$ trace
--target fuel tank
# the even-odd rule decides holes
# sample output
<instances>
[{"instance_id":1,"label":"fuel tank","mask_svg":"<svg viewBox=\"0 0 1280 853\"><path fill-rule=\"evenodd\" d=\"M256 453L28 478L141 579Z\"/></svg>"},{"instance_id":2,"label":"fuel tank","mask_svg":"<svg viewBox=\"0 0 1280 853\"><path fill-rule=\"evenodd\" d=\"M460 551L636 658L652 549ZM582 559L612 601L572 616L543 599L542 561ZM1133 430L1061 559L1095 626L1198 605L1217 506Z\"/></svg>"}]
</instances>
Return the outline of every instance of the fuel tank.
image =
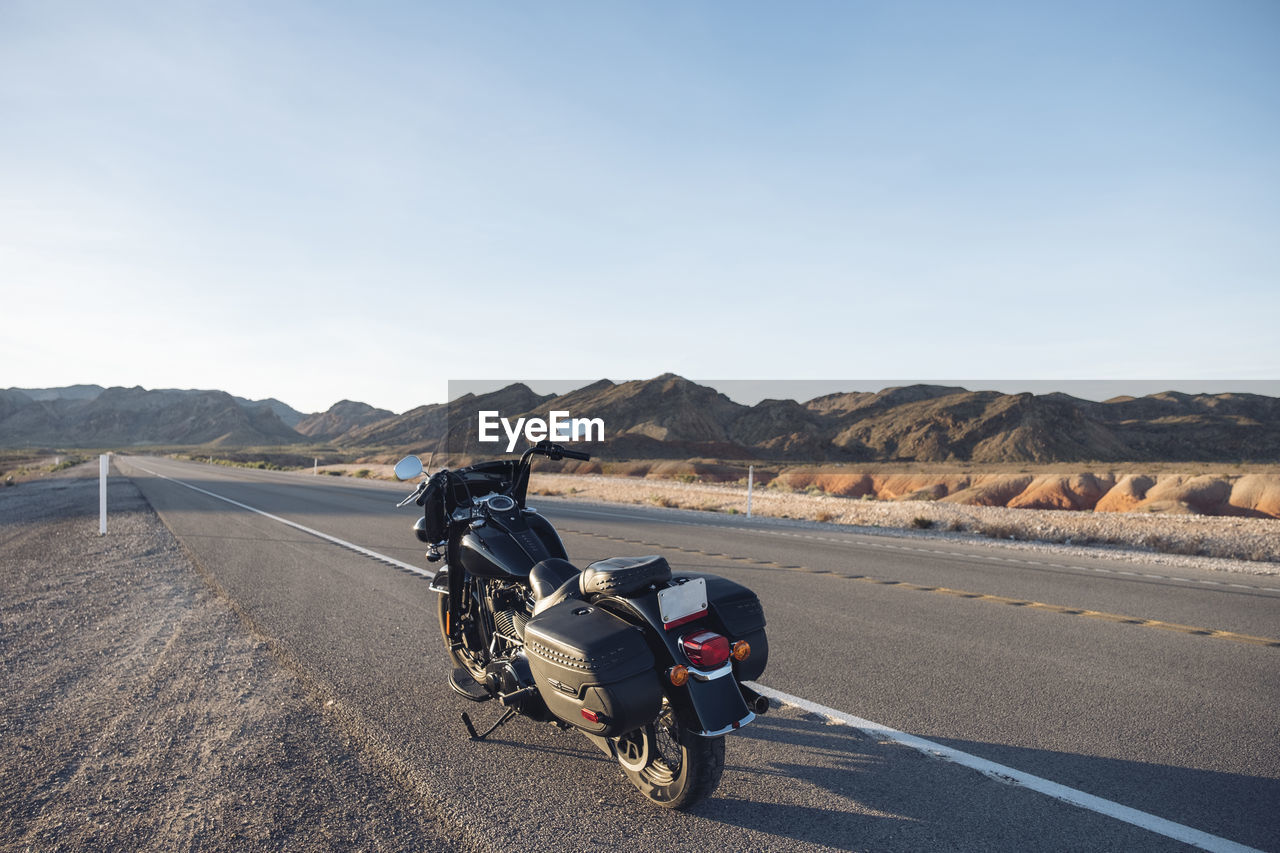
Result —
<instances>
[{"instance_id":1,"label":"fuel tank","mask_svg":"<svg viewBox=\"0 0 1280 853\"><path fill-rule=\"evenodd\" d=\"M559 537L550 523L540 516L529 512L522 512L503 518L492 518L473 523L461 536L458 542L456 558L467 572L474 576L493 579L525 578L536 563L552 557L567 559L567 555Z\"/></svg>"}]
</instances>

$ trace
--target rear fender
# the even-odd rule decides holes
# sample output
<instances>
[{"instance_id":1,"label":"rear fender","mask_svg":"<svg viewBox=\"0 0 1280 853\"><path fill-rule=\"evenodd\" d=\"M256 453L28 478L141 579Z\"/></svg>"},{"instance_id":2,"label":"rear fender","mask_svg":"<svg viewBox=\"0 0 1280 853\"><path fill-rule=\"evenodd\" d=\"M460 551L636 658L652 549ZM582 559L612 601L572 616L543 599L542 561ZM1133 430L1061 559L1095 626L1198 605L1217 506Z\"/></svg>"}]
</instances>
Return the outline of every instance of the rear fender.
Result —
<instances>
[{"instance_id":1,"label":"rear fender","mask_svg":"<svg viewBox=\"0 0 1280 853\"><path fill-rule=\"evenodd\" d=\"M703 627L714 630L711 625L696 621L673 631L663 629L656 592L650 592L633 598L605 597L595 599L593 603L645 628L644 633L657 662L666 695L688 729L699 735L713 737L726 734L752 722L756 716L748 708L735 678L731 660L716 670L704 671L691 666L679 645L680 636ZM670 684L665 671L677 663L688 666L690 676L684 687L677 687Z\"/></svg>"},{"instance_id":2,"label":"rear fender","mask_svg":"<svg viewBox=\"0 0 1280 853\"><path fill-rule=\"evenodd\" d=\"M733 675L731 663L727 663L718 670L708 673L702 673L690 667L690 677L684 688L671 687L672 691L686 691L698 722L694 733L709 737L715 737L730 733L752 722L756 715L748 709L741 691Z\"/></svg>"}]
</instances>

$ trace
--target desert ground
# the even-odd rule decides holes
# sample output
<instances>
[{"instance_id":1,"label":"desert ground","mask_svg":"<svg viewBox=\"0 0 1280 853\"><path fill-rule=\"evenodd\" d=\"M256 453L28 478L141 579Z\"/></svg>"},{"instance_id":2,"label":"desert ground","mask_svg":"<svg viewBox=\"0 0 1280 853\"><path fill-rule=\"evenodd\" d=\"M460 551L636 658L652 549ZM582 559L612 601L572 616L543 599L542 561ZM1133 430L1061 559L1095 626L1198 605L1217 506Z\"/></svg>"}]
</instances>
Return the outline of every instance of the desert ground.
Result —
<instances>
[{"instance_id":1,"label":"desert ground","mask_svg":"<svg viewBox=\"0 0 1280 853\"><path fill-rule=\"evenodd\" d=\"M0 661L5 685L0 727L0 849L54 851L113 850L448 850L454 847L377 751L362 744L357 728L246 620L190 560L129 479L111 478L109 536L97 536L97 461L0 491L0 573L6 593L0 598Z\"/></svg>"}]
</instances>

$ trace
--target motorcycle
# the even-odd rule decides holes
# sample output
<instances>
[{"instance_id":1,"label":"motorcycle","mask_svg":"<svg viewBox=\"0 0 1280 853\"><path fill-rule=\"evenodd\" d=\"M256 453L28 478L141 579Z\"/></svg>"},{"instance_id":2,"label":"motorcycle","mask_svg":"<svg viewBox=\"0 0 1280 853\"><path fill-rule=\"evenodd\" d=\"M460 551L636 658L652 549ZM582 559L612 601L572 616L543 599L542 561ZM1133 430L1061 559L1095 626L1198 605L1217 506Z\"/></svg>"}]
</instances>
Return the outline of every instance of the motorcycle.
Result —
<instances>
[{"instance_id":1,"label":"motorcycle","mask_svg":"<svg viewBox=\"0 0 1280 853\"><path fill-rule=\"evenodd\" d=\"M550 521L526 504L532 457L588 460L590 455L542 440L514 460L488 461L429 475L399 506L413 502L424 508L414 532L428 547L428 562L444 561L429 586L437 594L440 631L453 667L448 684L461 697L476 703L496 700L506 710L491 727L479 734L467 713L460 715L472 741L480 741L517 715L578 731L619 764L624 775L648 800L662 807L686 809L715 791L724 768L724 736L747 725L768 709L768 700L742 683L760 678L769 657L763 610L757 596L742 585L711 574L673 569L662 556L615 557L575 567ZM427 472L418 456L408 456L394 468L398 480L412 480Z\"/></svg>"}]
</instances>

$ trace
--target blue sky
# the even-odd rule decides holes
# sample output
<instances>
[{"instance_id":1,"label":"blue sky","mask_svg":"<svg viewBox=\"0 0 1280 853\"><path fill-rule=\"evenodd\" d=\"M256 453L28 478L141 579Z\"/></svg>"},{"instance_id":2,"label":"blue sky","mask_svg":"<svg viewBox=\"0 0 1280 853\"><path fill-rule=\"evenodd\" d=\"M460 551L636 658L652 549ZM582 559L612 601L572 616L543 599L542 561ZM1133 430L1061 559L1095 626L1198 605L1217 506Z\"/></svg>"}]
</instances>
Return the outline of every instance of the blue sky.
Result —
<instances>
[{"instance_id":1,"label":"blue sky","mask_svg":"<svg viewBox=\"0 0 1280 853\"><path fill-rule=\"evenodd\" d=\"M248 397L274 396L308 412L348 397L399 411L445 398L447 380L472 377L649 377L665 372L725 379L1022 379L1280 379L1280 3L1170 2L421 3L75 2L6 0L0 7L0 387L87 383L224 389Z\"/></svg>"}]
</instances>

